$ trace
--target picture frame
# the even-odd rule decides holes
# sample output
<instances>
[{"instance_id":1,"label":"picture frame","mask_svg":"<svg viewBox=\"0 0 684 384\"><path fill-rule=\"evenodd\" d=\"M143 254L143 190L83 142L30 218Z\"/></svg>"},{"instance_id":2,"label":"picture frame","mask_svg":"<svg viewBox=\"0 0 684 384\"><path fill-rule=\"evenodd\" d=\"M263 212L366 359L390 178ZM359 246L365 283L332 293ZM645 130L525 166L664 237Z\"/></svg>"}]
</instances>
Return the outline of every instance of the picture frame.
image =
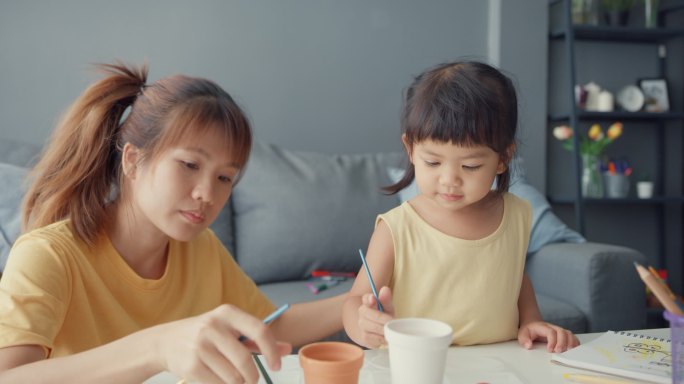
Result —
<instances>
[{"instance_id":1,"label":"picture frame","mask_svg":"<svg viewBox=\"0 0 684 384\"><path fill-rule=\"evenodd\" d=\"M642 91L645 97L644 108L645 112L665 112L669 111L669 97L667 84L667 80L663 78L644 78L638 80L638 84Z\"/></svg>"}]
</instances>

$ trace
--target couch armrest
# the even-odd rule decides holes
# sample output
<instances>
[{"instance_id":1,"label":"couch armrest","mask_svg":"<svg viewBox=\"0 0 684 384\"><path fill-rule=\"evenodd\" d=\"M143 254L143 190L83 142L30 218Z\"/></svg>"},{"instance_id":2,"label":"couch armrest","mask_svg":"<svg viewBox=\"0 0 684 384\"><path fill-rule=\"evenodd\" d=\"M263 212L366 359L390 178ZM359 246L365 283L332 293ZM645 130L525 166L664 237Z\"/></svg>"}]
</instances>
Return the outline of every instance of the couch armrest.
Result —
<instances>
[{"instance_id":1,"label":"couch armrest","mask_svg":"<svg viewBox=\"0 0 684 384\"><path fill-rule=\"evenodd\" d=\"M586 316L588 332L601 332L609 330L643 329L646 325L646 310L645 287L634 267L634 261L643 264L647 263L645 256L639 252L626 247L596 243L557 243L546 245L527 258L526 269L536 291L574 305Z\"/></svg>"}]
</instances>

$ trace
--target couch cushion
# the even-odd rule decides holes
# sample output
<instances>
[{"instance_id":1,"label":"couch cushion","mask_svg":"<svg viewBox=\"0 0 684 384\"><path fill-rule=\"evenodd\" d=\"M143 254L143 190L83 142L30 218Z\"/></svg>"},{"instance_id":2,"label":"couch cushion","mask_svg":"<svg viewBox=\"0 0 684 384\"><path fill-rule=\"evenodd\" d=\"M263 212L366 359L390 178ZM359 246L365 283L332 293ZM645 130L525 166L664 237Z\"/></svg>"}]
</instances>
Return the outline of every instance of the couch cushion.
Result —
<instances>
[{"instance_id":1,"label":"couch cushion","mask_svg":"<svg viewBox=\"0 0 684 384\"><path fill-rule=\"evenodd\" d=\"M0 204L0 272L4 269L10 249L13 243L19 235L21 230L21 202L27 187L25 180L28 170L24 168L9 164L4 163L0 163Z\"/></svg>"},{"instance_id":2,"label":"couch cushion","mask_svg":"<svg viewBox=\"0 0 684 384\"><path fill-rule=\"evenodd\" d=\"M210 226L211 228L219 239L228 250L233 257L235 257L234 227L232 209L232 198L225 205L217 217Z\"/></svg>"},{"instance_id":3,"label":"couch cushion","mask_svg":"<svg viewBox=\"0 0 684 384\"><path fill-rule=\"evenodd\" d=\"M293 304L311 301L335 296L349 291L354 283L354 279L350 278L317 294L312 293L306 285L307 282L316 282L311 280L299 280L283 282L260 284L259 289L277 306L287 303Z\"/></svg>"},{"instance_id":4,"label":"couch cushion","mask_svg":"<svg viewBox=\"0 0 684 384\"><path fill-rule=\"evenodd\" d=\"M7 139L2 139L0 142L0 163L4 163L11 164L23 167L27 167L32 165L37 161L40 151L40 147L36 145Z\"/></svg>"},{"instance_id":5,"label":"couch cushion","mask_svg":"<svg viewBox=\"0 0 684 384\"><path fill-rule=\"evenodd\" d=\"M400 166L403 157L400 153L331 155L318 153L290 151L261 143L255 143L244 177L236 187L232 195L235 231L235 256L245 272L258 283L304 279L316 268L337 271L357 271L361 264L357 249L367 247L377 214L384 212L400 204L397 197L384 195L379 188L390 183L386 170L389 166Z\"/></svg>"}]
</instances>

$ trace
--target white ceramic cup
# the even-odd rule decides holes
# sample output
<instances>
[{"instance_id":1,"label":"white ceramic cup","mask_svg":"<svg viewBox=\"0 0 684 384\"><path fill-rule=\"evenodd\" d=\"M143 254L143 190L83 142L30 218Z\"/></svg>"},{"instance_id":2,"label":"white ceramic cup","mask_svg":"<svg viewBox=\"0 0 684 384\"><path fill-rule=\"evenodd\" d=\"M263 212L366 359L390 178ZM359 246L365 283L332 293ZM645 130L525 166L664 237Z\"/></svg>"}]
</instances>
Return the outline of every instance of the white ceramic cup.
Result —
<instances>
[{"instance_id":1,"label":"white ceramic cup","mask_svg":"<svg viewBox=\"0 0 684 384\"><path fill-rule=\"evenodd\" d=\"M638 197L643 199L650 198L653 196L653 191L654 187L653 182L649 181L641 181L637 183L637 195Z\"/></svg>"},{"instance_id":2,"label":"white ceramic cup","mask_svg":"<svg viewBox=\"0 0 684 384\"><path fill-rule=\"evenodd\" d=\"M452 341L453 329L447 324L437 320L422 318L404 318L393 320L385 324L384 329L385 338L388 342L389 350L390 369L393 384L443 384L445 365L448 349Z\"/></svg>"}]
</instances>

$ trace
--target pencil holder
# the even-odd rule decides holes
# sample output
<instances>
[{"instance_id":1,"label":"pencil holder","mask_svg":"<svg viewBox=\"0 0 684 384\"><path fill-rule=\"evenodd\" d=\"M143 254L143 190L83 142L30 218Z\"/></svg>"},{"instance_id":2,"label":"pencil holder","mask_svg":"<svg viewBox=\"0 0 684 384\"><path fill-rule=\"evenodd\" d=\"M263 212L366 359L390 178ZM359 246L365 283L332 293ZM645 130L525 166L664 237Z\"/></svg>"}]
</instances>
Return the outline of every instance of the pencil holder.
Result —
<instances>
[{"instance_id":1,"label":"pencil holder","mask_svg":"<svg viewBox=\"0 0 684 384\"><path fill-rule=\"evenodd\" d=\"M622 174L617 174L603 173L605 196L608 198L624 198L628 196L629 192L630 183L629 176Z\"/></svg>"},{"instance_id":2,"label":"pencil holder","mask_svg":"<svg viewBox=\"0 0 684 384\"><path fill-rule=\"evenodd\" d=\"M666 310L664 312L664 316L670 323L671 342L672 374L672 384L684 384L684 316L674 314Z\"/></svg>"}]
</instances>

